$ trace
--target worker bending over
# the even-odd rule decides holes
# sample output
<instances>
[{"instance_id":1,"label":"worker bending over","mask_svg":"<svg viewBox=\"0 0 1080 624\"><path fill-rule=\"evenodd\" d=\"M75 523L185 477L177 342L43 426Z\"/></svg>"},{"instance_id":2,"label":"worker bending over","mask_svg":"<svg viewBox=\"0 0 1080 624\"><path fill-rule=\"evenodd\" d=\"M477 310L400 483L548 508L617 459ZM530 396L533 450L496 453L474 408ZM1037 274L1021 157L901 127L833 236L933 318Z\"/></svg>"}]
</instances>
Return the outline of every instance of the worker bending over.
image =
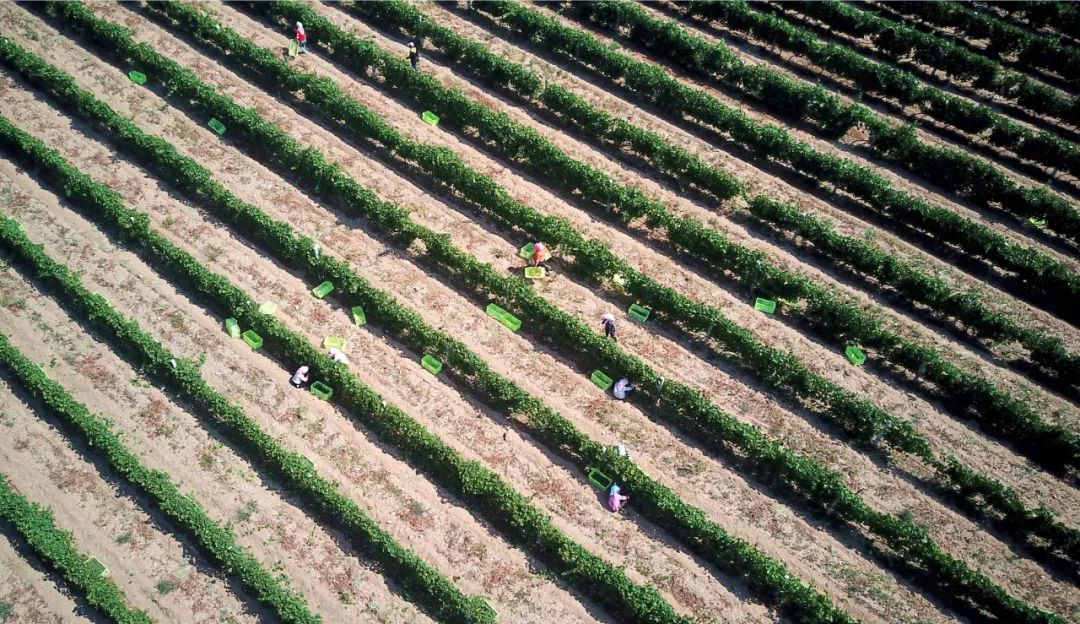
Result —
<instances>
[{"instance_id":1,"label":"worker bending over","mask_svg":"<svg viewBox=\"0 0 1080 624\"><path fill-rule=\"evenodd\" d=\"M621 378L615 385L613 389L613 395L618 399L626 399L629 394L636 390L636 386L628 378Z\"/></svg>"},{"instance_id":2,"label":"worker bending over","mask_svg":"<svg viewBox=\"0 0 1080 624\"><path fill-rule=\"evenodd\" d=\"M610 490L608 503L611 510L617 512L621 510L629 500L630 496L621 494L621 487L616 483L612 483Z\"/></svg>"},{"instance_id":3,"label":"worker bending over","mask_svg":"<svg viewBox=\"0 0 1080 624\"><path fill-rule=\"evenodd\" d=\"M298 368L295 372L290 381L293 386L297 388L301 388L306 385L309 379L309 367L305 365Z\"/></svg>"}]
</instances>

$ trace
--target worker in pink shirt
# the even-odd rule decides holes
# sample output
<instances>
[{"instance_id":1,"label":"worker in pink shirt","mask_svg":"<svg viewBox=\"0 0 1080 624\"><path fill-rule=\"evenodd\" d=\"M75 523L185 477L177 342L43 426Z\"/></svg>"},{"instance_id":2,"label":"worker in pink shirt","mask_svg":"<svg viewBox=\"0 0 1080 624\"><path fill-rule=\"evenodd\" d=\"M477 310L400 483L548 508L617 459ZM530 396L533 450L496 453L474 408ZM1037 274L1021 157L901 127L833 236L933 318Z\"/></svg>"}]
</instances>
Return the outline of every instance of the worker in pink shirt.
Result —
<instances>
[{"instance_id":1,"label":"worker in pink shirt","mask_svg":"<svg viewBox=\"0 0 1080 624\"><path fill-rule=\"evenodd\" d=\"M302 23L296 21L295 36L299 46L299 53L307 53L307 36Z\"/></svg>"}]
</instances>

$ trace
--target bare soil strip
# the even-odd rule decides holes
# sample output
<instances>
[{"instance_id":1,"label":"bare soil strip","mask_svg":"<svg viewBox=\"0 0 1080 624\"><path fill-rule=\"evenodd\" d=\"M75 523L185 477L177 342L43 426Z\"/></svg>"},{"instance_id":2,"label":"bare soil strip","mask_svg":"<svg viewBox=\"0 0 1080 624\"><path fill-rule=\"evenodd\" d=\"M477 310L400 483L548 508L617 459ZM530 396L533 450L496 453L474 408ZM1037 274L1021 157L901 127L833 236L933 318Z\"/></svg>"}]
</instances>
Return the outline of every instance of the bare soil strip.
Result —
<instances>
[{"instance_id":1,"label":"bare soil strip","mask_svg":"<svg viewBox=\"0 0 1080 624\"><path fill-rule=\"evenodd\" d=\"M288 128L297 122L290 122L291 115L279 110L273 108L272 103L264 103L257 99L253 100L258 103L258 107L277 121L281 122ZM363 166L356 166L354 175L363 180L366 184L370 183L375 171L379 170L382 166L377 163L373 162ZM215 76L215 82L235 84L234 80L219 77L229 74L219 68L215 67L204 70L203 66L196 61L192 61L191 65L197 67L200 73L204 71L210 72L207 76ZM377 192L384 193L402 193L403 186L403 182L400 180L396 186L373 186ZM301 125L302 129L294 130L294 133L307 137L313 136L307 132L308 125ZM417 205L422 203L427 199L419 195L406 205ZM246 92L242 94L229 93L243 100L252 97ZM170 49L170 54L177 58L182 58L177 54L182 54L180 47L174 51ZM165 45L161 39L155 39L155 45L160 46ZM141 25L140 32L146 32L152 30ZM508 257L512 251L510 248L509 253L503 251L500 255ZM476 238L470 238L470 240L477 240L483 236L478 234ZM474 227L470 220L465 227ZM333 141L328 139L328 145L334 145ZM445 229L441 226L434 226L438 229ZM320 144L320 149L328 149ZM348 170L352 170L353 165L349 165ZM430 218L425 212L424 217ZM481 256L489 260L491 259L486 256ZM456 236L458 230L453 230ZM347 160L351 155L345 157ZM220 72L215 75L215 71ZM472 250L476 253L476 248ZM308 141L314 141L309 138Z\"/></svg>"},{"instance_id":2,"label":"bare soil strip","mask_svg":"<svg viewBox=\"0 0 1080 624\"><path fill-rule=\"evenodd\" d=\"M868 304L875 303L896 315L887 318L889 327L903 335L930 344L948 354L963 367L976 370L1001 386L1017 392L1043 409L1050 419L1063 418L1080 425L1080 414L1069 400L1041 389L1020 374L1004 367L986 352L959 339L941 334L937 329L902 309L897 304L846 286L825 270L818 270L747 231L717 218L708 207L679 196L654 184L648 189L679 213L699 219L723 232L742 245L768 253L773 261L788 270L805 275L820 283L828 283ZM489 159L456 136L442 132L417 129L410 113L383 106L362 87L356 90L362 101L391 120L401 118L405 123L392 121L400 130L418 135L422 140L452 148L479 170L491 175L517 198L541 209L570 219L579 230L611 244L624 257L655 278L696 299L716 303L704 294L717 291L717 286L661 254L642 250L642 239L650 235L641 232L632 243L624 231L595 220L525 178L517 177L499 161ZM497 109L534 128L568 153L633 186L640 186L641 179L591 146L570 139L516 106L498 105ZM1075 349L1080 347L1080 332L1049 315L1044 315L1047 322L1040 327L1064 339ZM752 310L752 301L744 296L730 295L718 301L725 314L733 315L736 309L752 318L758 317ZM441 80L470 94L481 102L491 101L467 83L453 77L447 69L439 67L433 71ZM1007 358L1018 356L1015 345L1003 345L994 351ZM999 306L1015 312L1019 302L1003 294ZM358 34L371 35L359 22L352 21ZM441 19L444 11L432 16L456 27L462 24ZM342 83L349 78L331 70L331 74ZM320 61L308 57L302 62L315 66ZM684 137L670 137L681 145L686 145ZM348 18L336 10L327 16ZM484 42L501 52L498 42ZM1043 319L1032 308L1030 318ZM381 44L388 46L394 43L379 38ZM862 230L846 233L862 237ZM626 111L608 111L621 115Z\"/></svg>"},{"instance_id":3,"label":"bare soil strip","mask_svg":"<svg viewBox=\"0 0 1080 624\"><path fill-rule=\"evenodd\" d=\"M458 585L471 594L505 591L521 604L505 605L493 600L500 613L519 614L527 622L529 607L537 614L540 604L569 621L592 621L581 606L552 585L529 574L530 562L505 546L462 510L440 499L438 492L409 469L380 449L308 393L293 392L280 368L224 333L218 319L208 316L127 252L115 248L89 223L44 197L37 207L24 208L22 215L30 239L44 243L49 254L76 270L84 268L86 286L105 295L118 310L133 318L175 352L193 360L206 353L203 377L260 422L261 427L313 461L321 474L342 484L342 490L393 536L450 577L469 580ZM176 418L164 417L168 437L150 431L146 442L166 445L154 458L174 457L178 463L160 466L203 498L221 503L218 517L250 520L251 524L237 536L246 545L260 544L270 549L266 555L255 549L261 561L279 563L316 610L330 621L347 621L379 613L396 620L425 619L400 597L334 532L328 532L308 518L302 508L283 509L259 476L227 447L203 430L197 421L171 423ZM160 419L145 412L160 409L159 404L130 410L150 423L136 421L131 428L151 426ZM110 395L96 399L80 396L92 410L101 412L120 398ZM191 441L172 442L180 430L203 438ZM115 367L127 366L104 349L93 355L115 360ZM119 381L121 389L137 376L132 370ZM501 564L506 578L487 576ZM195 469L191 457L199 457L198 473L183 479ZM491 588L479 587L490 580Z\"/></svg>"},{"instance_id":4,"label":"bare soil strip","mask_svg":"<svg viewBox=\"0 0 1080 624\"><path fill-rule=\"evenodd\" d=\"M374 344L350 347L364 352L363 364L371 371L358 371L367 383L407 377L417 378L415 386L403 395L401 389L388 388L384 393L398 404L431 404L424 409L456 424L456 431L438 431L447 440L461 439L467 455L474 449L488 447L486 463L505 473L508 479L528 495L538 495L537 502L556 515L557 521L564 516L574 521L572 525L561 527L580 542L596 547L605 546L616 563L641 572L638 578L662 584L672 576L685 585L699 616L731 609L734 598L726 598L726 603L714 602L727 594L707 570L701 569L700 564L636 528L631 519L621 519L604 510L588 484L570 475L559 476L560 469L525 443L519 441L523 448L517 450L499 438L503 429L493 426L489 435L481 430L479 438L473 423L481 414L446 388L420 377L417 362L394 362L401 356L376 340ZM309 337L319 342L324 335L346 335L351 328L348 319L340 314L330 316L328 307L307 295L308 285L291 277L278 282L273 264L258 257L240 260L227 251L219 260L222 272L232 272L234 281L251 292L274 292L289 300L300 299L297 325L307 328ZM127 187L126 182L138 173L113 166L101 178L118 187ZM131 196L132 205L150 205L169 204L168 199L147 193L136 193ZM169 335L170 325L164 322L140 318L144 325L159 327L161 332ZM175 314L150 305L176 329ZM196 246L212 239L210 234L197 232L191 229ZM55 143L71 145L80 141L78 136L63 136ZM80 258L73 261L74 266L94 267L96 262ZM85 163L76 158L77 164L93 172L93 155ZM108 295L115 300L132 296L126 291ZM192 218L180 216L174 223L189 224ZM576 488L563 488L561 481L577 482ZM387 368L400 369L400 375L386 375ZM189 353L188 344L176 344L182 352ZM63 123L62 119L50 120L49 128ZM114 268L108 275L114 282L119 276ZM70 154L88 154L84 146ZM279 395L282 378L280 372L277 383ZM380 349L387 354L383 359L377 355ZM143 188L152 185L152 180L146 180ZM229 340L217 331L222 342ZM147 300L148 295L142 292L140 299ZM505 465L511 457L513 466ZM669 583L680 590L682 585Z\"/></svg>"},{"instance_id":5,"label":"bare soil strip","mask_svg":"<svg viewBox=\"0 0 1080 624\"><path fill-rule=\"evenodd\" d=\"M243 172L239 174L242 178L246 176L248 177L246 184L251 185L253 181L249 177L249 172L251 172L251 165L243 166L238 166L230 167L236 172ZM298 218L303 218L306 212L305 209L299 208L294 208L286 204L284 211L289 214L298 215ZM260 189L255 190L265 198L270 194L265 191ZM328 225L328 221L323 221L321 229L325 232L329 226ZM145 116L140 112L137 121L141 124L141 119ZM273 203L279 203L275 196ZM577 376L573 376L571 371L571 376L572 376L578 379L582 379ZM219 82L227 82L227 80L222 80ZM588 380L583 383L588 384ZM170 137L171 140L176 140L172 138L174 137ZM397 280L400 280L400 277L397 277ZM177 147L181 147L179 143ZM200 153L200 157L202 160L202 156ZM499 361L503 361L501 357ZM593 396L595 396L595 392L593 392ZM204 150L207 151L214 151L212 150ZM430 307L430 300L428 303ZM457 307L450 307L455 309ZM227 151L222 149L221 151ZM601 436L600 439L604 439ZM503 339L501 342L506 340ZM650 473L652 472L650 468ZM360 179L364 179L363 177Z\"/></svg>"},{"instance_id":6,"label":"bare soil strip","mask_svg":"<svg viewBox=\"0 0 1080 624\"><path fill-rule=\"evenodd\" d=\"M63 435L5 386L0 391L0 405L11 423L0 440L0 456L11 483L32 501L53 509L58 527L72 532L81 552L94 556L110 571L110 577L121 587L133 607L146 611L156 622L219 622L223 621L250 622L257 621L216 574L216 569L194 558L188 545L157 524L140 504L122 493L115 484L104 479L94 463L86 462ZM23 345L41 338L24 332L26 327L48 322L55 331L57 319L48 317L40 305L41 298L9 269L0 286L4 297L27 295L32 297L20 312L21 322L8 323L11 313L5 310L1 317ZM58 371L44 363L51 376Z\"/></svg>"},{"instance_id":7,"label":"bare soil strip","mask_svg":"<svg viewBox=\"0 0 1080 624\"><path fill-rule=\"evenodd\" d=\"M1012 241L1038 249L1075 267L1078 259L1074 255L1046 244L1026 230L1018 229L1014 219L997 216L987 210L967 202L897 166L875 160L861 150L839 141L833 142L819 138L807 131L794 126L782 119L748 104L708 81L697 78L675 68L669 67L641 52L624 48L622 51L644 63L662 68L686 85L710 95L725 104L741 110L748 116L756 121L777 126L784 129L797 139L806 143L821 153L833 155L874 170L889 180L894 187L930 203L950 209L969 219L985 224ZM603 44L622 46L620 42L597 30L585 29ZM538 8L565 25L581 29L581 24L576 21L543 9ZM521 46L520 40L514 39L513 43ZM569 73L584 73L579 70L574 70Z\"/></svg>"},{"instance_id":8,"label":"bare soil strip","mask_svg":"<svg viewBox=\"0 0 1080 624\"><path fill-rule=\"evenodd\" d=\"M727 28L722 20L705 21L687 19L679 15L644 4L642 8L654 18L676 21L689 32L714 43L720 42L746 63L765 66L770 70L794 80L810 84L819 82L808 77L806 73L813 73L818 80L824 75L826 82L822 85L847 104L855 102L850 94L859 91L849 80L821 68L805 57L794 55L779 47L772 46L745 33ZM980 142L979 136L960 135L953 139L946 135L961 131L918 112L917 107L905 107L882 95L879 99L890 103L874 105L862 102L883 117L900 124L919 122L916 132L921 142L964 151L970 156L993 165L1018 183L1026 185L1044 185L1049 175L1049 167L1033 162L1018 166L1018 158L987 142L980 147L972 147L971 142ZM1079 180L1065 172L1058 172L1056 177L1074 188ZM1058 189L1047 187L1061 198L1071 201L1076 200ZM1017 169L1037 167L1039 171L1026 173ZM840 139L840 144L855 145L849 140ZM1031 127L1020 120L1010 119L1021 125ZM756 48L768 50L767 54ZM902 114L896 111L903 108Z\"/></svg>"}]
</instances>

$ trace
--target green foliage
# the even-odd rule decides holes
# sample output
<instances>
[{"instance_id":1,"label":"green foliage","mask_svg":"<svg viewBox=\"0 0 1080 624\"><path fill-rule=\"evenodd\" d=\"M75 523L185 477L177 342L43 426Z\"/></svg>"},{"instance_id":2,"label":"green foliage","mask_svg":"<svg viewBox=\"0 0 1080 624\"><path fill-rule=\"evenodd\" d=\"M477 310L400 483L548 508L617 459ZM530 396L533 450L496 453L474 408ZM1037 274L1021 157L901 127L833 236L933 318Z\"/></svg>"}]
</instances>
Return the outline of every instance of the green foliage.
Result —
<instances>
[{"instance_id":1,"label":"green foliage","mask_svg":"<svg viewBox=\"0 0 1080 624\"><path fill-rule=\"evenodd\" d=\"M962 36L976 40L987 40L987 45L980 53L1002 59L1013 55L1021 66L1031 69L1047 71L1061 76L1075 86L1080 86L1080 50L1064 43L1058 38L1049 35L1032 33L1021 27L1009 23L990 14L973 10L959 2L925 2L898 1L886 3L887 9L937 27L950 30L952 40ZM875 9L880 9L880 5L874 5Z\"/></svg>"},{"instance_id":2,"label":"green foliage","mask_svg":"<svg viewBox=\"0 0 1080 624\"><path fill-rule=\"evenodd\" d=\"M6 475L0 474L0 521L9 524L41 559L58 572L74 587L78 589L87 602L118 624L150 624L151 620L144 612L132 609L127 604L125 595L111 580L100 575L100 567L90 565L91 558L79 552L71 533L57 528L51 510L38 506L13 490ZM8 341L6 336L0 333L0 364L7 364L12 356L21 358ZM0 622L7 620L12 613L12 605L3 602L0 606ZM41 369L31 363L37 375L47 378Z\"/></svg>"},{"instance_id":3,"label":"green foliage","mask_svg":"<svg viewBox=\"0 0 1080 624\"><path fill-rule=\"evenodd\" d=\"M362 553L376 562L413 598L444 620L456 622L494 622L494 613L482 599L465 597L448 580L382 531L331 483L319 476L308 459L288 450L201 378L195 365L172 354L134 322L117 313L102 296L87 290L76 275L27 240L16 221L0 216L0 243L11 254L13 262L33 273L42 284L54 292L61 304L109 338L148 378L171 389L248 456L252 463L265 469L326 521L342 529ZM90 446L107 455L112 467L153 497L165 513L194 535L202 547L229 573L237 575L286 622L321 622L307 610L306 602L237 545L230 531L210 521L196 501L180 493L165 473L144 468L103 421L92 416L37 367L0 343L1 362L56 413L75 424L88 439ZM59 154L0 118L0 145L25 164L35 163L41 172L66 198L75 201L99 219L106 220L123 240L145 244L151 260L164 263L184 285L234 306L243 320L268 318L258 313L256 304L149 228L147 215L128 209L114 192L70 166ZM266 322L274 327L258 328L266 337L281 324Z\"/></svg>"},{"instance_id":4,"label":"green foliage","mask_svg":"<svg viewBox=\"0 0 1080 624\"><path fill-rule=\"evenodd\" d=\"M844 45L824 42L810 31L741 0L736 2L707 0L679 6L686 14L721 20L726 27L798 55L835 74L850 80L857 89L897 100L902 106L915 106L929 116L1022 157L1075 174L1080 173L1080 152L1074 144L1045 131L1035 132L982 105L924 83L905 70L868 59ZM849 125L832 129L834 137L859 121L870 131L870 148L877 154L985 206L998 209L1024 219L1052 213L1055 231L1076 238L1076 210L1067 202L1051 195L1040 187L1022 188L994 167L957 150L936 148L918 141L913 134L900 144L890 136L905 132L863 106L856 106L857 112L849 113ZM715 77L736 88L744 90L769 107L773 102L764 98L783 94L783 101L796 101L800 91L814 91L797 81L791 80L755 65L747 65L737 58L728 66L715 63L710 55L684 56L673 57L690 70ZM685 34L679 39L685 46L690 41L700 48L723 47ZM814 102L816 108L840 111L839 99L822 100ZM804 110L780 111L800 120L814 121ZM749 71L767 76L756 81L747 80L745 74ZM765 81L776 84L767 92L753 84ZM930 7L949 3L911 3ZM670 57L678 51L660 47ZM810 101L799 107L810 108Z\"/></svg>"},{"instance_id":5,"label":"green foliage","mask_svg":"<svg viewBox=\"0 0 1080 624\"><path fill-rule=\"evenodd\" d=\"M163 77L176 94L196 108L211 111L220 119L228 121L245 143L260 147L269 162L296 173L298 181L321 198L340 197L351 214L366 216L372 226L402 246L420 238L427 247L419 259L451 279L489 293L506 309L519 310L540 333L559 337L563 348L580 362L611 363L606 369L626 373L642 381L646 389L659 379L653 370L601 338L592 330L537 296L526 283L497 273L454 247L447 236L438 235L412 222L400 207L382 203L327 162L315 150L303 150L286 135L250 111L242 109L195 80L189 73L143 46L134 44L123 30L105 31L75 3L55 6L106 48ZM921 529L901 519L872 511L844 486L840 476L793 454L755 430L720 412L696 391L669 382L665 397L675 409L664 415L705 442L708 447L728 453L736 450L753 458L752 470L768 476L768 481L819 510L827 506L837 515L880 536L894 552L916 564L944 594L960 595L1019 621L1059 621L1051 615L1043 614L1012 598L982 576L940 550ZM388 59L379 63L380 76L412 71L403 62ZM285 7L292 17L318 23L308 9L290 4L274 4ZM381 434L390 419L383 413L370 426ZM313 355L304 361L316 361L321 370L325 356ZM658 398L647 389L638 400ZM319 33L332 32L330 25L320 23ZM349 380L331 378L335 389ZM487 507L489 500L476 501L479 509ZM583 245L583 253L598 246ZM448 358L452 366L455 353Z\"/></svg>"},{"instance_id":6,"label":"green foliage","mask_svg":"<svg viewBox=\"0 0 1080 624\"><path fill-rule=\"evenodd\" d=\"M711 95L683 84L661 68L644 63L601 43L587 32L565 26L558 21L520 4L500 1L473 4L479 15L487 15L532 40L563 59L618 84L653 105L680 119L689 117L722 133L735 143L760 156L789 167L814 180L860 199L868 209L922 231L975 257L985 259L1027 281L1025 287L1051 305L1066 293L1080 297L1080 279L1066 265L1035 249L1011 243L991 229L948 209L930 204L894 188L886 178L873 170L837 156L818 152L780 127L755 122L739 109L727 106ZM1078 317L1077 310L1059 304L1062 315ZM886 134L893 143L904 134Z\"/></svg>"},{"instance_id":7,"label":"green foliage","mask_svg":"<svg viewBox=\"0 0 1080 624\"><path fill-rule=\"evenodd\" d=\"M998 63L934 35L925 33L903 23L887 19L838 0L825 0L820 2L800 3L797 7L787 6L827 24L833 30L847 34L857 39L868 38L880 52L895 59L907 57L941 71L959 83L969 83L972 87L989 91L1007 101L1013 102L1029 110L1067 122L1080 117L1080 97L1065 95L1022 74L1005 69Z\"/></svg>"},{"instance_id":8,"label":"green foliage","mask_svg":"<svg viewBox=\"0 0 1080 624\"><path fill-rule=\"evenodd\" d=\"M808 622L844 622L849 621L826 598L791 575L787 568L727 533L700 510L684 503L674 492L656 482L631 463L618 460L608 449L585 436L573 424L535 399L511 381L494 373L484 362L461 343L425 324L420 317L398 304L391 296L370 286L344 263L323 252L317 259L311 251L312 240L295 236L287 224L272 220L255 206L241 201L213 180L209 172L162 141L141 133L126 120L108 110L108 115L97 119L118 136L118 128L126 129L128 140L118 142L134 156L223 220L243 231L285 265L302 271L312 282L330 280L336 285L333 296L346 305L362 301L369 321L417 352L451 353L445 372L494 408L515 415L520 423L550 448L583 469L599 465L620 479L640 502L643 515L664 528L700 556L731 573L746 577L749 583L785 611ZM234 41L229 49L241 59L260 50L226 28L200 32L212 36L204 42ZM169 5L169 13L202 21L208 18L179 4ZM91 108L95 101L87 95L79 99Z\"/></svg>"}]
</instances>

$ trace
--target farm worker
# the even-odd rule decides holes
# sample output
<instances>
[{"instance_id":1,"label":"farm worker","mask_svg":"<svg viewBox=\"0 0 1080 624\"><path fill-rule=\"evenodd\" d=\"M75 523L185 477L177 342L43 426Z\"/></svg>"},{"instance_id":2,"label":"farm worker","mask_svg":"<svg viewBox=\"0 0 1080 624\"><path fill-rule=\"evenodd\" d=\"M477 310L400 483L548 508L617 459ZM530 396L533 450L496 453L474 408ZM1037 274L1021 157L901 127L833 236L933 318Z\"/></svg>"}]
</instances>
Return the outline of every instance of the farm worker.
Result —
<instances>
[{"instance_id":1,"label":"farm worker","mask_svg":"<svg viewBox=\"0 0 1080 624\"><path fill-rule=\"evenodd\" d=\"M346 355L339 349L335 347L331 347L329 350L329 354L332 359L337 362L348 364L349 361Z\"/></svg>"},{"instance_id":2,"label":"farm worker","mask_svg":"<svg viewBox=\"0 0 1080 624\"><path fill-rule=\"evenodd\" d=\"M299 48L300 53L306 53L307 49L307 36L302 23L298 21L296 22L295 35Z\"/></svg>"},{"instance_id":3,"label":"farm worker","mask_svg":"<svg viewBox=\"0 0 1080 624\"><path fill-rule=\"evenodd\" d=\"M407 58L410 62L414 70L416 70L420 59L418 50L414 42L410 41L408 44L408 54Z\"/></svg>"},{"instance_id":4,"label":"farm worker","mask_svg":"<svg viewBox=\"0 0 1080 624\"><path fill-rule=\"evenodd\" d=\"M625 445L621 443L614 444L614 449L618 456L623 457L630 459L630 455L628 449Z\"/></svg>"},{"instance_id":5,"label":"farm worker","mask_svg":"<svg viewBox=\"0 0 1080 624\"><path fill-rule=\"evenodd\" d=\"M613 339L617 342L618 340L616 336L616 326L614 314L607 313L602 316L602 324L606 337Z\"/></svg>"},{"instance_id":6,"label":"farm worker","mask_svg":"<svg viewBox=\"0 0 1080 624\"><path fill-rule=\"evenodd\" d=\"M309 373L309 367L305 365L297 369L289 382L295 387L300 388L308 382L309 378L308 371Z\"/></svg>"},{"instance_id":7,"label":"farm worker","mask_svg":"<svg viewBox=\"0 0 1080 624\"><path fill-rule=\"evenodd\" d=\"M613 483L610 488L608 504L610 509L615 512L620 511L628 501L630 497L626 495L621 494L621 488L617 483Z\"/></svg>"},{"instance_id":8,"label":"farm worker","mask_svg":"<svg viewBox=\"0 0 1080 624\"><path fill-rule=\"evenodd\" d=\"M624 399L637 388L628 378L622 378L614 385L613 392L614 396L618 399Z\"/></svg>"},{"instance_id":9,"label":"farm worker","mask_svg":"<svg viewBox=\"0 0 1080 624\"><path fill-rule=\"evenodd\" d=\"M536 242L534 245L533 267L542 266L548 268L543 263L550 258L550 254L543 242Z\"/></svg>"}]
</instances>

